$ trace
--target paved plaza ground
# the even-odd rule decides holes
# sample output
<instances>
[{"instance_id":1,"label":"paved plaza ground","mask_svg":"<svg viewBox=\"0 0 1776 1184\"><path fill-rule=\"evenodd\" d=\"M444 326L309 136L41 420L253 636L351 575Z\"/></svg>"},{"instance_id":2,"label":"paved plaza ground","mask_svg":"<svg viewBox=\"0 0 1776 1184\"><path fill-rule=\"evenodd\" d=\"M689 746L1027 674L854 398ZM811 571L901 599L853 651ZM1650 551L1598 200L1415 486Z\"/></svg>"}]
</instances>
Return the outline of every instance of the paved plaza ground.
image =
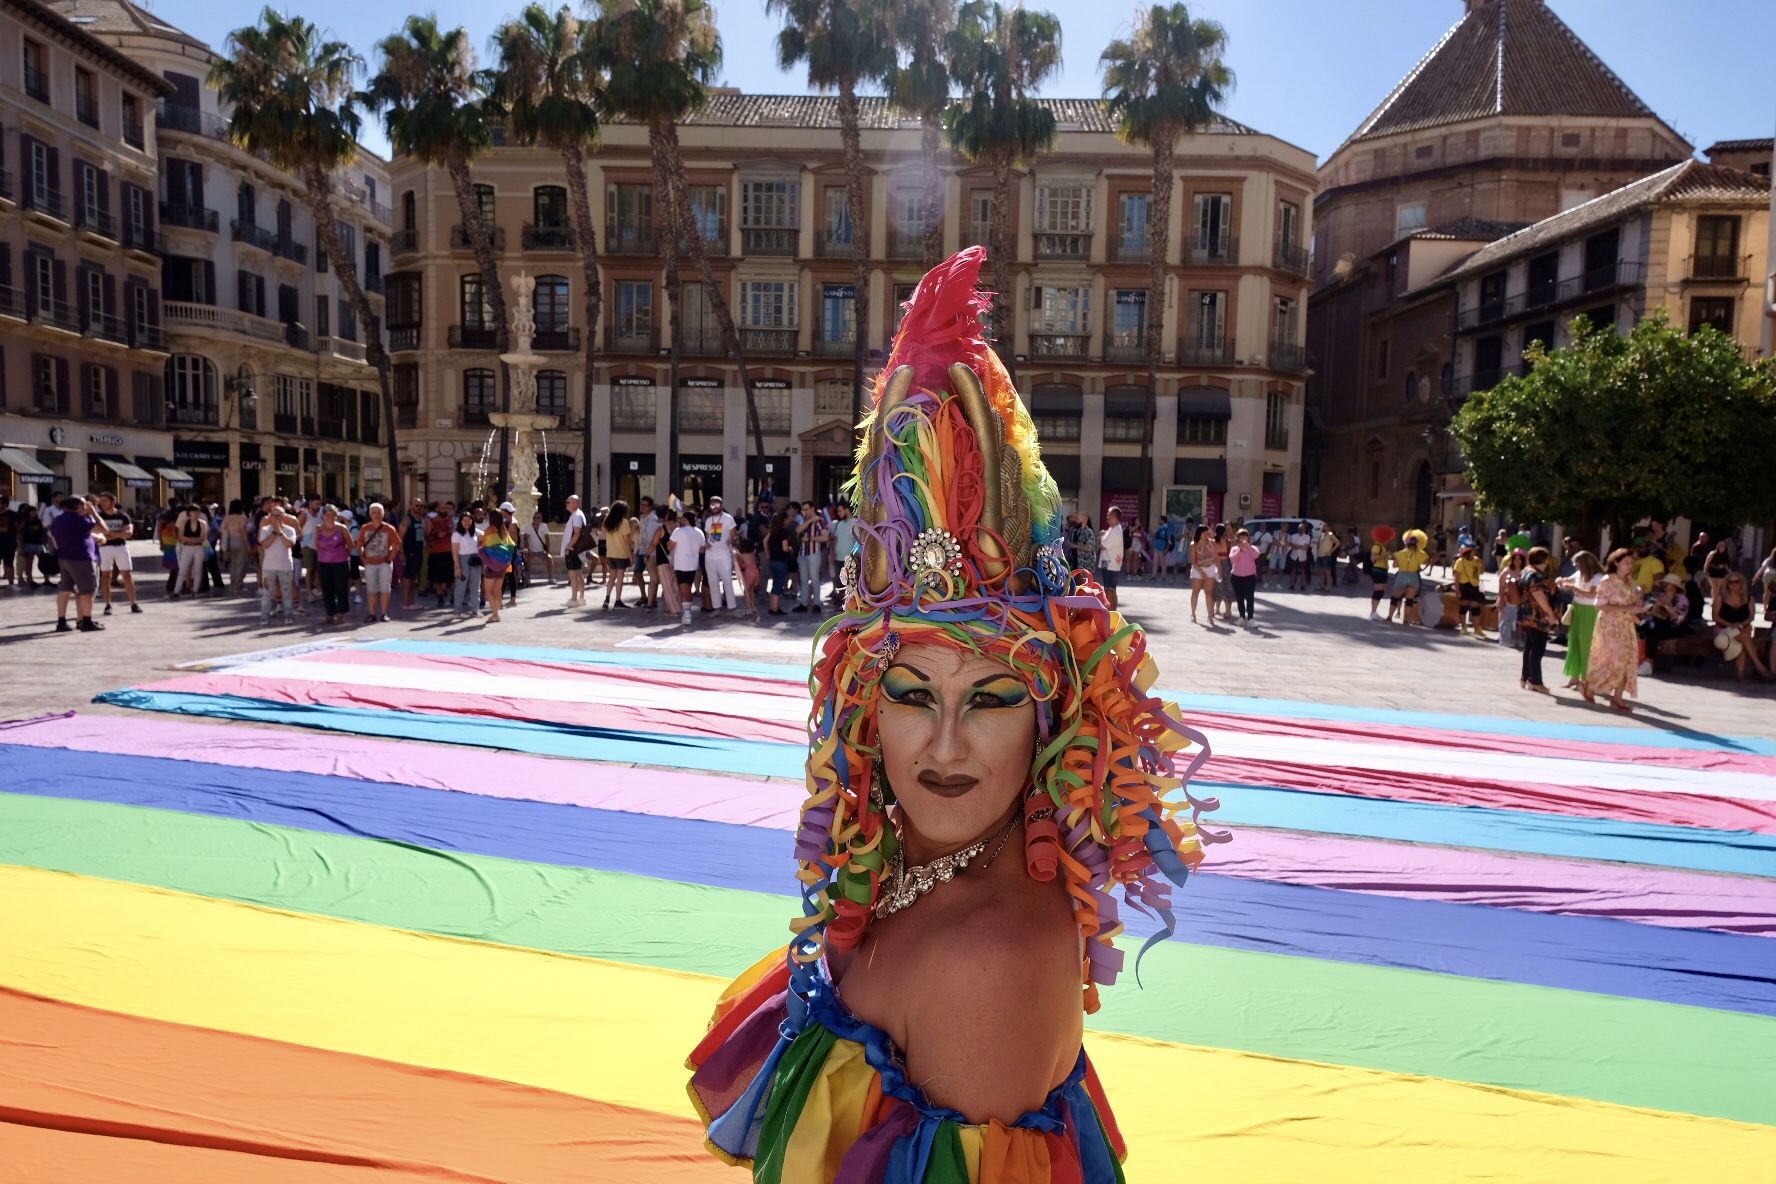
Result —
<instances>
[{"instance_id":1,"label":"paved plaza ground","mask_svg":"<svg viewBox=\"0 0 1776 1184\"><path fill-rule=\"evenodd\" d=\"M1326 593L1261 590L1254 627L1191 624L1187 587L1133 580L1123 589L1123 610L1146 629L1167 690L1253 697L1731 736L1776 736L1776 685L1738 682L1721 666L1642 679L1640 710L1629 719L1559 691L1562 650L1552 647L1543 671L1556 695L1538 696L1518 689L1518 653L1444 630L1407 628L1369 622L1367 584ZM335 637L402 637L592 649L643 649L805 664L816 623L807 615L790 615L763 625L718 614L697 614L688 629L660 614L598 609L603 591L595 589L591 609L565 608L565 586L532 585L496 625L432 609L400 613L390 623L322 628L318 606L292 626L258 627L256 598L200 598L166 602L155 556L142 555L143 615L128 615L121 598L104 634L54 634L54 594L0 589L0 654L8 659L9 676L0 682L0 718L63 710L110 711L88 702L95 693L163 678L178 663Z\"/></svg>"}]
</instances>

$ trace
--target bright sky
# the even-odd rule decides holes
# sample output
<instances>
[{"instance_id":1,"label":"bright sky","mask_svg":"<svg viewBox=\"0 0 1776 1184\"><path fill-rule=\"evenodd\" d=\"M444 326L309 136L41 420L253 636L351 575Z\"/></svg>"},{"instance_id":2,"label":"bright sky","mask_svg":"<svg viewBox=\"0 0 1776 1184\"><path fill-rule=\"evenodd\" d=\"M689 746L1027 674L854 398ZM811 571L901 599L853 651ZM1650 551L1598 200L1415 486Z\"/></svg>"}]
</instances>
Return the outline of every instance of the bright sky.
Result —
<instances>
[{"instance_id":1,"label":"bright sky","mask_svg":"<svg viewBox=\"0 0 1776 1184\"><path fill-rule=\"evenodd\" d=\"M1333 150L1462 13L1462 0L1195 0L1194 13L1221 21L1229 32L1228 60L1239 80L1226 114L1324 156ZM1553 8L1642 99L1700 150L1716 140L1770 135L1776 129L1776 70L1771 69L1771 47L1776 45L1776 3L1771 0L1550 0ZM1099 94L1098 55L1107 42L1126 31L1140 5L1092 0L1048 0L1063 25L1063 73L1044 90L1057 98ZM754 93L802 92L804 79L775 69L774 20L764 14L763 0L715 0L725 47L724 82ZM374 64L373 43L394 30L396 7L351 0L304 0L291 6L356 47ZM149 0L157 14L220 48L229 30L253 18L254 4L213 0ZM494 26L517 2L489 5L483 0L441 0L436 9L441 21L466 23L477 45L484 48ZM381 151L387 145L377 128L365 141Z\"/></svg>"}]
</instances>

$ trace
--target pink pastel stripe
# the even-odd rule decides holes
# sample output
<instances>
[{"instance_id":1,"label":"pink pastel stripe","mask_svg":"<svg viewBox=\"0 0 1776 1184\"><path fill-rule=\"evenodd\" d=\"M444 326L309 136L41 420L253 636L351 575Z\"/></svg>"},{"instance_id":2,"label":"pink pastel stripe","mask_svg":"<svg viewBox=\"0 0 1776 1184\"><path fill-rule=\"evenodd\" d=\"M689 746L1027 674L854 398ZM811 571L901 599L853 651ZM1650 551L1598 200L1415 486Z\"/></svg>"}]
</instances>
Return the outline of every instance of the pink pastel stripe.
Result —
<instances>
[{"instance_id":1,"label":"pink pastel stripe","mask_svg":"<svg viewBox=\"0 0 1776 1184\"><path fill-rule=\"evenodd\" d=\"M584 683L590 681L620 686L646 686L677 690L690 690L789 700L802 704L805 713L808 696L806 683L725 674L718 671L691 673L679 671L511 659L476 659L446 655L420 654L348 646L295 656L291 661L426 670L459 670L476 674L533 678ZM215 672L252 678L255 668L250 664Z\"/></svg>"},{"instance_id":2,"label":"pink pastel stripe","mask_svg":"<svg viewBox=\"0 0 1776 1184\"><path fill-rule=\"evenodd\" d=\"M805 791L795 783L629 767L619 777L587 775L597 765L543 757L331 734L325 737L239 726L77 715L0 728L0 743L148 756L396 783L491 797L515 798L791 831ZM1217 846L1206 873L1348 891L1571 915L1606 917L1677 928L1710 928L1748 934L1776 935L1776 880L1546 858L1241 827L1237 843Z\"/></svg>"},{"instance_id":3,"label":"pink pastel stripe","mask_svg":"<svg viewBox=\"0 0 1776 1184\"><path fill-rule=\"evenodd\" d=\"M743 699L735 698L731 715L692 710L668 710L603 703L578 703L513 696L472 695L420 688L393 688L304 681L288 677L265 678L243 677L231 673L197 674L143 686L137 689L192 694L235 695L282 703L356 708L478 718L536 721L543 720L572 726L620 729L642 733L747 739L803 745L808 741L805 724L798 722L748 717Z\"/></svg>"}]
</instances>

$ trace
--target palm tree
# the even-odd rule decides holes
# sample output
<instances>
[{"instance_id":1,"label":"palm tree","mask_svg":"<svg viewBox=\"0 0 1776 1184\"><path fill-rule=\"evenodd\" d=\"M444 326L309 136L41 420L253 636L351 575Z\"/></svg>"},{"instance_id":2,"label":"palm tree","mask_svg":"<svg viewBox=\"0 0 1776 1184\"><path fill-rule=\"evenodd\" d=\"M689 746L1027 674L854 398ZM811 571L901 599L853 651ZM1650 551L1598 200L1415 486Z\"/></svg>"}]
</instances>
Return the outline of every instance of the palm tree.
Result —
<instances>
[{"instance_id":1,"label":"palm tree","mask_svg":"<svg viewBox=\"0 0 1776 1184\"><path fill-rule=\"evenodd\" d=\"M327 39L313 24L298 16L287 17L267 6L257 24L236 29L226 39L225 54L212 65L208 81L231 111L227 131L232 142L300 180L316 228L317 250L323 252L367 338L367 358L377 373L387 434L387 478L384 492L398 506L402 498L396 428L388 359L375 316L360 284L356 261L343 247L332 203L332 174L355 160L361 123L352 84L364 61L344 42Z\"/></svg>"},{"instance_id":2,"label":"palm tree","mask_svg":"<svg viewBox=\"0 0 1776 1184\"><path fill-rule=\"evenodd\" d=\"M993 176L993 197L988 244L995 292L993 311L996 348L1015 376L1009 309L1012 254L1006 235L1010 214L1012 169L1026 164L1055 141L1056 123L1053 112L1031 97L1036 88L1060 67L1060 23L1053 13L1006 7L997 0L965 0L949 39L951 70L963 93L961 100L943 113L949 144L971 162L988 162Z\"/></svg>"},{"instance_id":3,"label":"palm tree","mask_svg":"<svg viewBox=\"0 0 1776 1184\"><path fill-rule=\"evenodd\" d=\"M476 71L474 54L466 29L441 30L434 15L408 16L401 33L390 35L376 45L383 65L358 98L369 108L380 111L392 148L430 167L443 167L453 186L468 242L476 259L487 303L491 311L497 352L509 352L509 328L505 295L499 279L492 234L474 191L469 162L492 143L481 76ZM502 496L508 482L508 433L500 432L499 485ZM502 390L509 399L509 376L502 362Z\"/></svg>"},{"instance_id":4,"label":"palm tree","mask_svg":"<svg viewBox=\"0 0 1776 1184\"><path fill-rule=\"evenodd\" d=\"M661 236L672 336L672 409L677 407L677 370L681 340L680 297L677 259L680 242L691 257L730 354L734 357L741 379L755 450L762 466L765 449L752 381L731 309L715 277L691 205L677 128L679 121L707 105L709 86L721 64L721 44L709 0L589 0L593 11L591 41L596 45L606 79L604 101L611 112L641 124L647 129L658 196L665 215Z\"/></svg>"},{"instance_id":5,"label":"palm tree","mask_svg":"<svg viewBox=\"0 0 1776 1184\"><path fill-rule=\"evenodd\" d=\"M866 358L870 275L866 180L860 133L859 84L883 80L897 66L883 9L876 0L766 0L767 11L780 15L785 22L777 41L779 65L783 70L805 61L810 82L816 89L837 91L842 146L847 179L847 206L851 229L851 254L855 274L854 324L853 422L861 419L863 379Z\"/></svg>"},{"instance_id":6,"label":"palm tree","mask_svg":"<svg viewBox=\"0 0 1776 1184\"><path fill-rule=\"evenodd\" d=\"M890 9L890 40L896 51L896 62L885 78L887 95L893 106L920 120L924 188L923 203L928 217L922 245L922 263L928 271L942 260L943 179L937 164L944 113L949 104L950 72L947 62L948 39L956 23L956 0L899 0Z\"/></svg>"},{"instance_id":7,"label":"palm tree","mask_svg":"<svg viewBox=\"0 0 1776 1184\"><path fill-rule=\"evenodd\" d=\"M1166 265L1169 255L1169 218L1174 184L1173 154L1180 138L1211 126L1221 104L1234 85L1233 74L1220 57L1227 44L1225 29L1216 21L1193 19L1184 3L1151 5L1128 38L1114 41L1102 52L1100 63L1104 76L1104 100L1122 141L1148 145L1152 153L1152 191L1147 223L1150 282L1146 314L1148 429L1142 438L1143 508L1147 504L1151 478L1149 454L1164 322Z\"/></svg>"},{"instance_id":8,"label":"palm tree","mask_svg":"<svg viewBox=\"0 0 1776 1184\"><path fill-rule=\"evenodd\" d=\"M573 212L575 241L584 273L585 359L585 412L582 424L583 474L581 484L584 505L593 506L591 393L602 298L595 233L586 181L586 154L597 145L599 131L597 104L601 84L595 56L585 42L588 28L564 5L552 14L534 2L496 31L493 41L499 65L486 79L490 104L515 142L552 148L561 155Z\"/></svg>"}]
</instances>

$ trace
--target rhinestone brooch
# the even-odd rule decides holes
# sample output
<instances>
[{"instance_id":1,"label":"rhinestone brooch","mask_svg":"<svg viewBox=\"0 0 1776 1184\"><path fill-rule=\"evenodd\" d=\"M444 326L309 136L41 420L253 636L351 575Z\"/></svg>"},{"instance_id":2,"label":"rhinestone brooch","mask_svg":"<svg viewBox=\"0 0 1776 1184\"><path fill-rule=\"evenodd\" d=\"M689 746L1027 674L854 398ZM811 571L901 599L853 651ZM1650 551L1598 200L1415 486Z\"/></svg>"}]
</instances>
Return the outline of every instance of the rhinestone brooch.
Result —
<instances>
[{"instance_id":1,"label":"rhinestone brooch","mask_svg":"<svg viewBox=\"0 0 1776 1184\"><path fill-rule=\"evenodd\" d=\"M950 531L932 528L924 531L916 537L908 553L908 569L916 582L946 583L945 577L959 577L962 573L961 547Z\"/></svg>"},{"instance_id":2,"label":"rhinestone brooch","mask_svg":"<svg viewBox=\"0 0 1776 1184\"><path fill-rule=\"evenodd\" d=\"M1053 591L1064 590L1068 578L1069 570L1061 548L1053 544L1042 544L1035 549L1032 564L1039 581L1044 588Z\"/></svg>"}]
</instances>

